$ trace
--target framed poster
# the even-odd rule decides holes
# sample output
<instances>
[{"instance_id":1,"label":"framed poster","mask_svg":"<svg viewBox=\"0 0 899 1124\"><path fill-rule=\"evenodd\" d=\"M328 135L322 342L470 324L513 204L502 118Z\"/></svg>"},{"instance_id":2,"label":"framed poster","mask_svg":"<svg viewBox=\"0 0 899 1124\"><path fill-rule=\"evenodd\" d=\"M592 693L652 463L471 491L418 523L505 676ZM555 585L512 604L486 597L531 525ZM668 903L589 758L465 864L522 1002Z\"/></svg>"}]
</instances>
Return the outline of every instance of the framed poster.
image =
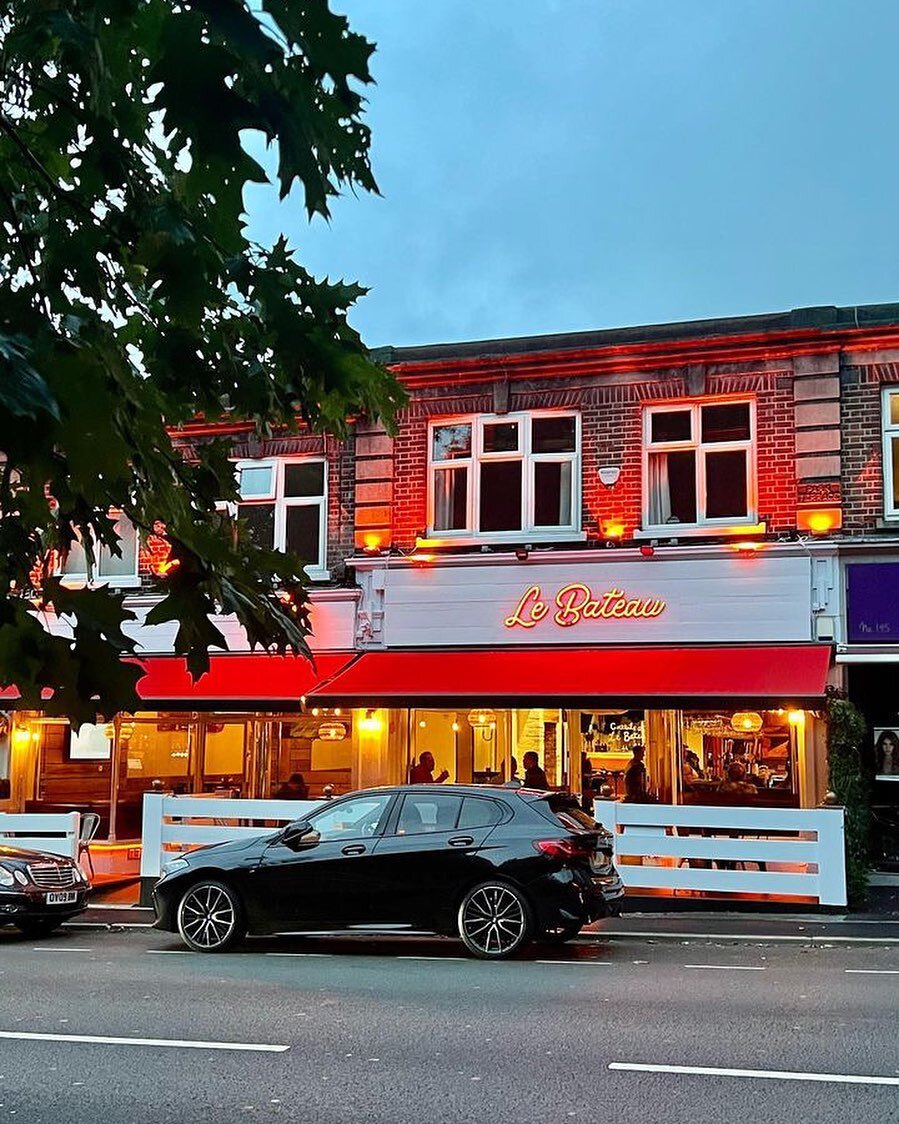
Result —
<instances>
[{"instance_id":1,"label":"framed poster","mask_svg":"<svg viewBox=\"0 0 899 1124\"><path fill-rule=\"evenodd\" d=\"M876 779L884 781L899 781L899 730L891 728L874 728L874 747Z\"/></svg>"}]
</instances>

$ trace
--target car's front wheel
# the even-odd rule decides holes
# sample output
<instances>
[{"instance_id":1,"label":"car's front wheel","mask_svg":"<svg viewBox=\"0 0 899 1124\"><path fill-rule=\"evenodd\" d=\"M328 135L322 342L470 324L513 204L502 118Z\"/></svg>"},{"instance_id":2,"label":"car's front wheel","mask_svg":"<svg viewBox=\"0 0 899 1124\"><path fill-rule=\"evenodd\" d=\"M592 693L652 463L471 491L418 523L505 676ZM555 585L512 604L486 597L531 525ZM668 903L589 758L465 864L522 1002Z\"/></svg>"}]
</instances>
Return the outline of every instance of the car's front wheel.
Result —
<instances>
[{"instance_id":1,"label":"car's front wheel","mask_svg":"<svg viewBox=\"0 0 899 1124\"><path fill-rule=\"evenodd\" d=\"M500 959L511 956L530 939L533 929L532 909L522 892L512 885L501 881L488 881L475 886L465 896L460 906L458 916L458 932L467 950L477 957L485 959Z\"/></svg>"},{"instance_id":2,"label":"car's front wheel","mask_svg":"<svg viewBox=\"0 0 899 1124\"><path fill-rule=\"evenodd\" d=\"M246 930L242 905L236 893L228 884L215 880L205 880L192 885L182 896L177 909L177 926L182 939L192 950L200 952L223 952L234 946L245 934Z\"/></svg>"}]
</instances>

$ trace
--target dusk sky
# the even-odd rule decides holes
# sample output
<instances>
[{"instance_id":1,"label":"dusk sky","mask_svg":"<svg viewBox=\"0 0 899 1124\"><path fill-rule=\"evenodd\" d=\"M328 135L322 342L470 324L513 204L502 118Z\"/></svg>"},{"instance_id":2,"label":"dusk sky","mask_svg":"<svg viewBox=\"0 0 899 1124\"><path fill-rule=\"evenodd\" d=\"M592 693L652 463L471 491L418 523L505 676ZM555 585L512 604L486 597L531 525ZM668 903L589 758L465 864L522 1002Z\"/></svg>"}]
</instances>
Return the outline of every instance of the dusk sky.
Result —
<instances>
[{"instance_id":1,"label":"dusk sky","mask_svg":"<svg viewBox=\"0 0 899 1124\"><path fill-rule=\"evenodd\" d=\"M873 303L899 300L899 169L895 49L899 38L899 4L892 0L514 0L331 0L377 46L369 95L374 170L384 196L340 199L334 206L332 223L307 226L299 195L278 207L271 192L249 192L253 234L266 240L282 229L313 273L359 280L372 290L350 317L370 347L559 332L770 311L808 305Z\"/></svg>"}]
</instances>

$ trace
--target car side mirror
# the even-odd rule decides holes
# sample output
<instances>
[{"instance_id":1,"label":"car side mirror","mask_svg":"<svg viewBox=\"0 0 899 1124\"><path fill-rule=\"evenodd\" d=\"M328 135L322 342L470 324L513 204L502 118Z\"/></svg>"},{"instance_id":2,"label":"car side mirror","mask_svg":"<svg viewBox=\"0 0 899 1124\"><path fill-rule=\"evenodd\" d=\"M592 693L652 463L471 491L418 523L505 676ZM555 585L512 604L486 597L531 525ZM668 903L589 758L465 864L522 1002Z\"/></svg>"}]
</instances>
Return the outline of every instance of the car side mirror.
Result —
<instances>
[{"instance_id":1,"label":"car side mirror","mask_svg":"<svg viewBox=\"0 0 899 1124\"><path fill-rule=\"evenodd\" d=\"M281 842L290 849L296 851L317 845L320 840L320 833L316 831L310 822L304 821L295 821L287 825L281 836Z\"/></svg>"}]
</instances>

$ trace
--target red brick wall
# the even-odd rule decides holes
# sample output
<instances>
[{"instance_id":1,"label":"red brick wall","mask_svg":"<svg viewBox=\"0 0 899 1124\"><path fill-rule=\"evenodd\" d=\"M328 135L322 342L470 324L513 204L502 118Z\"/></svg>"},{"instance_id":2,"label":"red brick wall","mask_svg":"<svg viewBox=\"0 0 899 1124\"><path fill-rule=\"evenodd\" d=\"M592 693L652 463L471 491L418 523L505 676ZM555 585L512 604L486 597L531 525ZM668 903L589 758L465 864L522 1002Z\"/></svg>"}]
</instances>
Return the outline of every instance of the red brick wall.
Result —
<instances>
[{"instance_id":1,"label":"red brick wall","mask_svg":"<svg viewBox=\"0 0 899 1124\"><path fill-rule=\"evenodd\" d=\"M683 372L664 372L586 381L533 380L525 388L512 384L508 405L509 412L546 408L579 410L582 418L582 527L591 539L599 536L606 521L622 522L627 538L640 526L642 514L642 410L644 402L711 395L750 394L757 402L759 512L770 518L769 531L780 532L795 528L797 499L792 384L786 373L711 369L705 376L704 390L690 396ZM406 551L427 526L427 436L429 419L453 415L494 412L494 386L482 383L415 391L411 405L401 414L394 444L392 534L395 544ZM618 465L621 477L613 487L604 486L597 475L601 466Z\"/></svg>"},{"instance_id":2,"label":"red brick wall","mask_svg":"<svg viewBox=\"0 0 899 1124\"><path fill-rule=\"evenodd\" d=\"M843 441L842 468L842 488L844 507L844 529L857 532L874 529L883 519L884 513L882 446L881 386L899 383L899 364L879 364L869 367L847 367L843 372L841 397Z\"/></svg>"}]
</instances>

